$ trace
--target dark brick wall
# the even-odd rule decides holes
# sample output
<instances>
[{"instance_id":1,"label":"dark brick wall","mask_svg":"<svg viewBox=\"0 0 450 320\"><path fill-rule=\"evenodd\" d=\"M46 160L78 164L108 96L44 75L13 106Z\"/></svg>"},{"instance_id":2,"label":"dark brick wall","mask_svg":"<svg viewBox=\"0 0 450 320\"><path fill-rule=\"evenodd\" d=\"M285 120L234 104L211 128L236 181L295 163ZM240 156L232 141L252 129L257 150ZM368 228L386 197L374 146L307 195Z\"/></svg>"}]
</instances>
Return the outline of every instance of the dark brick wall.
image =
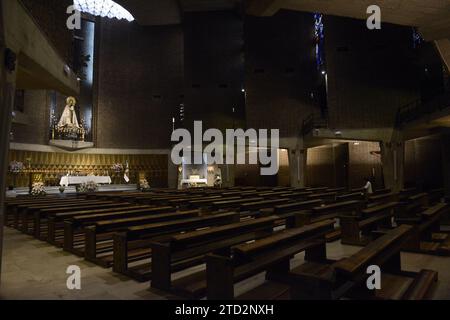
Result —
<instances>
[{"instance_id":1,"label":"dark brick wall","mask_svg":"<svg viewBox=\"0 0 450 320\"><path fill-rule=\"evenodd\" d=\"M314 22L312 14L296 12L282 11L271 17L255 17L247 16L245 20L245 68L245 86L247 95L246 110L247 126L254 128L273 128L280 129L280 136L297 136L303 119L315 110L315 103L311 96L316 87L317 74L314 51Z\"/></svg>"},{"instance_id":2,"label":"dark brick wall","mask_svg":"<svg viewBox=\"0 0 450 320\"><path fill-rule=\"evenodd\" d=\"M185 120L182 125L187 128L191 128L193 120L202 120L205 127L210 127L222 129L240 125L243 119L245 103L244 95L241 91L243 87L244 73L243 47L244 43L243 36L243 21L234 11L219 11L215 12L207 12L185 13L183 24L185 39L184 49L185 73L184 81L185 89ZM233 106L236 110L233 115Z\"/></svg>"},{"instance_id":3,"label":"dark brick wall","mask_svg":"<svg viewBox=\"0 0 450 320\"><path fill-rule=\"evenodd\" d=\"M364 184L363 179L367 177L372 179L373 187L375 189L383 189L383 184L381 162L381 157L379 153L371 153L380 151L380 147L378 142L365 142L361 141L356 143L351 142L348 144L349 152L349 161L348 174L349 184L351 188L361 188Z\"/></svg>"},{"instance_id":4,"label":"dark brick wall","mask_svg":"<svg viewBox=\"0 0 450 320\"><path fill-rule=\"evenodd\" d=\"M100 30L97 62L98 72L97 85L98 83L96 114L97 134L96 138L97 146L101 148L167 148L170 144L170 137L172 126L172 118L175 108L180 102L180 96L182 92L183 72L183 35L181 26L155 27L140 27L135 23L113 20L104 20L97 26Z\"/></svg>"},{"instance_id":5,"label":"dark brick wall","mask_svg":"<svg viewBox=\"0 0 450 320\"><path fill-rule=\"evenodd\" d=\"M61 56L71 66L73 58L72 41L73 40L72 33L66 26L66 22L69 16L66 12L68 7L74 3L70 0L20 0L30 13L41 29L47 36L50 41Z\"/></svg>"},{"instance_id":6,"label":"dark brick wall","mask_svg":"<svg viewBox=\"0 0 450 320\"><path fill-rule=\"evenodd\" d=\"M13 123L12 130L14 139L13 142L39 144L47 144L49 137L48 129L49 127L49 102L48 92L44 90L24 90L24 114L28 124Z\"/></svg>"},{"instance_id":7,"label":"dark brick wall","mask_svg":"<svg viewBox=\"0 0 450 320\"><path fill-rule=\"evenodd\" d=\"M398 108L419 98L419 92L418 71L414 64L412 33L411 28L383 24L382 29L372 31L367 29L365 21L329 16L324 20L325 32L325 41L328 78L328 102L330 125L336 128L365 128L388 127L393 125Z\"/></svg>"},{"instance_id":8,"label":"dark brick wall","mask_svg":"<svg viewBox=\"0 0 450 320\"><path fill-rule=\"evenodd\" d=\"M306 185L311 186L345 187L347 186L347 178L348 176L347 169L349 153L348 144L344 143L345 144L326 145L321 147L311 148L307 150Z\"/></svg>"},{"instance_id":9,"label":"dark brick wall","mask_svg":"<svg viewBox=\"0 0 450 320\"><path fill-rule=\"evenodd\" d=\"M430 138L425 138L406 141L405 146L405 163L404 168L405 186L410 186L427 189L438 188L443 186L442 156L441 141L439 137L428 137Z\"/></svg>"}]
</instances>

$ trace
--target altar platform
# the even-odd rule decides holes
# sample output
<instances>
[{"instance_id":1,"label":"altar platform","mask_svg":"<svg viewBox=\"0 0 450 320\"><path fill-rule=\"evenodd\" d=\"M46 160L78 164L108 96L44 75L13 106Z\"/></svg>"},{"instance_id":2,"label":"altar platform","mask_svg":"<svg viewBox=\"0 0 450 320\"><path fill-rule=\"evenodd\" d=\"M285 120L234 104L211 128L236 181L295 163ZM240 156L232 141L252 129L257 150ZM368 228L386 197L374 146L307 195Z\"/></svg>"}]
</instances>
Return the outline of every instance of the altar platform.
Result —
<instances>
[{"instance_id":1,"label":"altar platform","mask_svg":"<svg viewBox=\"0 0 450 320\"><path fill-rule=\"evenodd\" d=\"M136 184L113 184L109 185L103 185L99 186L98 192L124 191L136 191L138 188ZM21 195L27 195L29 191L28 187L22 187L18 188L13 189L15 190L10 190L6 191L6 197L15 197ZM46 186L45 190L47 194L60 194L59 187L57 186ZM76 186L70 186L65 188L64 194L72 194L76 193Z\"/></svg>"}]
</instances>

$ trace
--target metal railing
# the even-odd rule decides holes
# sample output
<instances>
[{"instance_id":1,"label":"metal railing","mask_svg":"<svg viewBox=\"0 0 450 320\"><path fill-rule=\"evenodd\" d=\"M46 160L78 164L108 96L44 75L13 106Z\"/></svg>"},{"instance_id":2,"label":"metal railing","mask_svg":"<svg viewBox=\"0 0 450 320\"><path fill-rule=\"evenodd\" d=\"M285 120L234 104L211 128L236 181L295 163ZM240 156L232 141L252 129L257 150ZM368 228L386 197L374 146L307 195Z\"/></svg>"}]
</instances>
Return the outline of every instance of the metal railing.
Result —
<instances>
[{"instance_id":1,"label":"metal railing","mask_svg":"<svg viewBox=\"0 0 450 320\"><path fill-rule=\"evenodd\" d=\"M445 109L450 107L450 91L442 92L428 101L424 102L420 99L418 99L406 105L399 108L397 112L396 119L396 125L400 126L412 121L416 120L423 116L431 114Z\"/></svg>"},{"instance_id":2,"label":"metal railing","mask_svg":"<svg viewBox=\"0 0 450 320\"><path fill-rule=\"evenodd\" d=\"M309 115L303 120L302 127L302 134L305 135L309 134L311 132L315 129L322 128L328 128L328 117L323 117L317 115L313 113Z\"/></svg>"}]
</instances>

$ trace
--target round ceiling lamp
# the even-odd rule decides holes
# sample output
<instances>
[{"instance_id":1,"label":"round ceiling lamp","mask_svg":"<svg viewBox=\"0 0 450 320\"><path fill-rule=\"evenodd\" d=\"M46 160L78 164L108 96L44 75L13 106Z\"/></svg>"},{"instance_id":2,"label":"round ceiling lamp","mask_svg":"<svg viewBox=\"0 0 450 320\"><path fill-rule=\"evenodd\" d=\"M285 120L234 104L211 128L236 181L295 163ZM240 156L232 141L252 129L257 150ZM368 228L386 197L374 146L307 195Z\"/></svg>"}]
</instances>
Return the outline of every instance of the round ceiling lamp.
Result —
<instances>
[{"instance_id":1,"label":"round ceiling lamp","mask_svg":"<svg viewBox=\"0 0 450 320\"><path fill-rule=\"evenodd\" d=\"M125 19L130 22L135 20L131 13L124 8L122 6L111 0L74 0L74 6L76 10L94 15L94 16L98 16L111 18L115 18L120 20Z\"/></svg>"}]
</instances>

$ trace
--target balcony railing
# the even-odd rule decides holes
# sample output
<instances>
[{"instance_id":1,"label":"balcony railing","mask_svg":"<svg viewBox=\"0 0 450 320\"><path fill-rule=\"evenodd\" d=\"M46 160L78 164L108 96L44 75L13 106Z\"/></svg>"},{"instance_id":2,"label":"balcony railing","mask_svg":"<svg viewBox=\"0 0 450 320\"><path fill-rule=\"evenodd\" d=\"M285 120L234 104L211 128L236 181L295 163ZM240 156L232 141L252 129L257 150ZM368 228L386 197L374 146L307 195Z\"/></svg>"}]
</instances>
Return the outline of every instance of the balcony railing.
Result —
<instances>
[{"instance_id":1,"label":"balcony railing","mask_svg":"<svg viewBox=\"0 0 450 320\"><path fill-rule=\"evenodd\" d=\"M420 99L414 101L398 109L396 117L396 125L401 126L405 124L418 119L423 116L431 114L445 109L450 107L450 91L446 91L425 102Z\"/></svg>"},{"instance_id":2,"label":"balcony railing","mask_svg":"<svg viewBox=\"0 0 450 320\"><path fill-rule=\"evenodd\" d=\"M310 115L306 117L303 121L302 128L302 133L304 136L308 134L314 130L315 129L324 128L328 128L328 117L325 117L319 116L315 114L310 114Z\"/></svg>"}]
</instances>

